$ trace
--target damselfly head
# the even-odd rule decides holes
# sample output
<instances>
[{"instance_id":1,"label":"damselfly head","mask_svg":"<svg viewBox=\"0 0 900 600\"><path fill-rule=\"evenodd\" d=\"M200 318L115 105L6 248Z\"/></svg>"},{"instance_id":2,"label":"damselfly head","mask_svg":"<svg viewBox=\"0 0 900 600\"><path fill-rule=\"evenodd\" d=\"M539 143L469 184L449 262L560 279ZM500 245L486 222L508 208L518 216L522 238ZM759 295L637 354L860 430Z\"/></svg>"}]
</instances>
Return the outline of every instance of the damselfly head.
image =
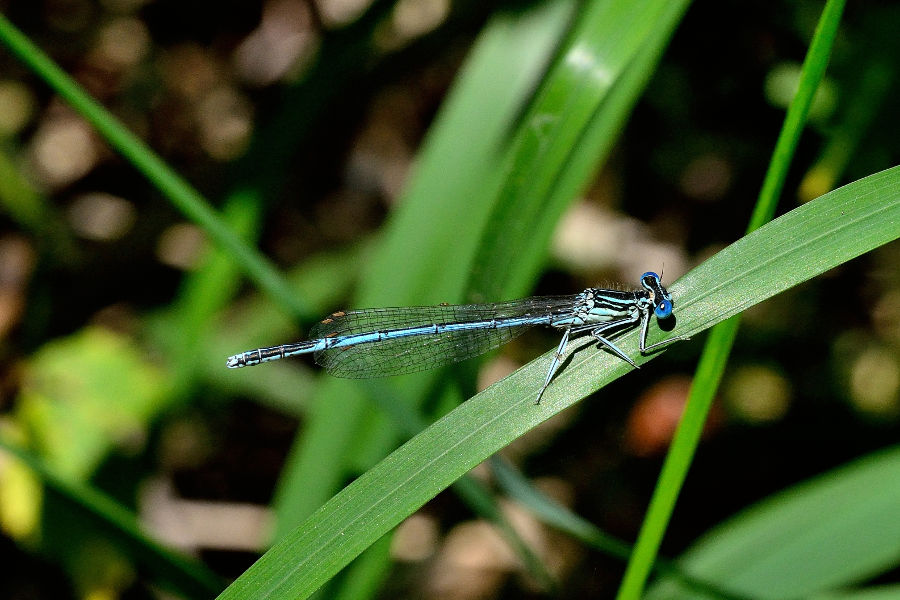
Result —
<instances>
[{"instance_id":1,"label":"damselfly head","mask_svg":"<svg viewBox=\"0 0 900 600\"><path fill-rule=\"evenodd\" d=\"M644 287L652 292L654 287L660 286L660 276L654 272L645 272L641 277L641 282Z\"/></svg>"},{"instance_id":2,"label":"damselfly head","mask_svg":"<svg viewBox=\"0 0 900 600\"><path fill-rule=\"evenodd\" d=\"M650 293L651 299L654 304L654 314L660 319L666 319L672 315L673 307L673 303L670 295L666 289L662 286L660 276L654 272L646 272L641 277L641 284Z\"/></svg>"}]
</instances>

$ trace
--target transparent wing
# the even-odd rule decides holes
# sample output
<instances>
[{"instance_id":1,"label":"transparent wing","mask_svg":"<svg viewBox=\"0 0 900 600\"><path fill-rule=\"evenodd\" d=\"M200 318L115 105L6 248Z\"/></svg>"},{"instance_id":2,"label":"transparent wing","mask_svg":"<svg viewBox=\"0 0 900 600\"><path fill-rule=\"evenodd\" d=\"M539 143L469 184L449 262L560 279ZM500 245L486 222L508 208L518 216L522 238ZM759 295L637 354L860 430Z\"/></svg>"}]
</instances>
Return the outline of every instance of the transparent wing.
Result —
<instances>
[{"instance_id":1,"label":"transparent wing","mask_svg":"<svg viewBox=\"0 0 900 600\"><path fill-rule=\"evenodd\" d=\"M397 331L415 327L496 320L500 324L495 328L485 328L394 338L323 350L314 354L315 361L333 375L350 378L366 378L415 372L457 362L503 345L538 323L503 326L504 319L527 317L548 317L546 325L571 316L577 295L532 298L489 304L367 309L335 313L312 328L310 338L326 338L373 332Z\"/></svg>"}]
</instances>

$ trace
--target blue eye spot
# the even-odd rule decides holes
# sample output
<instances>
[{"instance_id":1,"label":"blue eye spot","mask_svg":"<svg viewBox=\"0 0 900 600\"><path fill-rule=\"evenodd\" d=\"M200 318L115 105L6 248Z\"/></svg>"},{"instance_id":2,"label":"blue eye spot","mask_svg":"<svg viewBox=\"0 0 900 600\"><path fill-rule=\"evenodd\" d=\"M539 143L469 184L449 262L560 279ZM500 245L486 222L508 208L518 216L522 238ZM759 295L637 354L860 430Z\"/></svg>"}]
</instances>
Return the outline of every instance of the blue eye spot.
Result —
<instances>
[{"instance_id":1,"label":"blue eye spot","mask_svg":"<svg viewBox=\"0 0 900 600\"><path fill-rule=\"evenodd\" d=\"M641 280L642 280L647 277L650 277L657 281L661 280L660 279L659 275L654 272L646 272L641 276Z\"/></svg>"},{"instance_id":2,"label":"blue eye spot","mask_svg":"<svg viewBox=\"0 0 900 600\"><path fill-rule=\"evenodd\" d=\"M672 313L673 307L671 301L667 300L662 300L656 307L654 311L655 314L658 318L663 319L668 318Z\"/></svg>"}]
</instances>

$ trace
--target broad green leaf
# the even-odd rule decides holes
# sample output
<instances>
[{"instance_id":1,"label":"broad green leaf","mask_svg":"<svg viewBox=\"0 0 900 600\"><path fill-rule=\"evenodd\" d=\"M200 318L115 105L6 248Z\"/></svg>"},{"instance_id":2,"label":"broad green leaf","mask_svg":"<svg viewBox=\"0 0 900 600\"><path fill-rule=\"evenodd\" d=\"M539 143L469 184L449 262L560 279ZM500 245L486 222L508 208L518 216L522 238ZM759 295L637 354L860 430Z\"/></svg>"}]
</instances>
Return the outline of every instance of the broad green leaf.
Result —
<instances>
[{"instance_id":1,"label":"broad green leaf","mask_svg":"<svg viewBox=\"0 0 900 600\"><path fill-rule=\"evenodd\" d=\"M499 169L496 154L560 38L573 11L571 2L541 4L529 11L497 14L482 32L426 139L415 170L373 253L368 258L354 305L360 307L431 303L461 300L482 227L488 216ZM396 444L398 430L366 398L385 395L405 408L417 403L436 378L436 373L424 373L372 384L325 377L285 468L275 499L279 535L288 531L328 499L347 476L348 448L358 444L377 460ZM464 214L466 227L446 227L447 223L456 223Z\"/></svg>"},{"instance_id":2,"label":"broad green leaf","mask_svg":"<svg viewBox=\"0 0 900 600\"><path fill-rule=\"evenodd\" d=\"M809 600L900 600L900 584L876 586L859 589L850 589L828 592L820 594L815 594L809 597Z\"/></svg>"},{"instance_id":3,"label":"broad green leaf","mask_svg":"<svg viewBox=\"0 0 900 600\"><path fill-rule=\"evenodd\" d=\"M168 384L161 369L148 364L132 340L105 329L90 327L68 337L55 340L37 351L25 366L23 383L17 403L17 418L28 430L31 444L61 473L79 479L88 477L114 444L132 445L144 443L150 418L161 410L170 396Z\"/></svg>"},{"instance_id":4,"label":"broad green leaf","mask_svg":"<svg viewBox=\"0 0 900 600\"><path fill-rule=\"evenodd\" d=\"M585 3L572 26L570 36L516 129L516 134L503 158L503 178L472 267L466 300L481 302L527 295L546 260L548 244L563 213L589 184L621 131L626 119L648 81L670 37L689 3L685 0L642 0Z\"/></svg>"},{"instance_id":5,"label":"broad green leaf","mask_svg":"<svg viewBox=\"0 0 900 600\"><path fill-rule=\"evenodd\" d=\"M680 557L679 562L685 571L705 580L717 583L730 592L762 599L770 598L807 597L812 594L857 583L897 566L900 555L900 521L897 517L897 508L900 504L900 446L868 456L802 484L794 486L747 509L707 533ZM707 597L684 591L676 582L663 580L649 591L648 600Z\"/></svg>"}]
</instances>

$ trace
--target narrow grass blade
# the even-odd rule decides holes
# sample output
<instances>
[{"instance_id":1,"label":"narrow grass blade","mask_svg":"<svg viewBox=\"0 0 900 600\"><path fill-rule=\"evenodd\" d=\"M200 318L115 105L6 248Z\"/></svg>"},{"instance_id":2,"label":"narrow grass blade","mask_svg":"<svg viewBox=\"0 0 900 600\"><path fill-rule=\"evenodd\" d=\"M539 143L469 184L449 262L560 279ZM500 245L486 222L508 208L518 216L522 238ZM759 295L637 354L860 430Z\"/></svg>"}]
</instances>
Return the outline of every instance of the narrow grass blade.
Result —
<instances>
[{"instance_id":1,"label":"narrow grass blade","mask_svg":"<svg viewBox=\"0 0 900 600\"><path fill-rule=\"evenodd\" d=\"M303 309L270 262L244 241L232 230L201 195L137 137L129 131L13 25L4 15L0 13L0 41L66 101L105 138L109 144L132 164L170 200L187 218L196 223L219 245L226 250L254 282L291 313L302 316Z\"/></svg>"},{"instance_id":2,"label":"narrow grass blade","mask_svg":"<svg viewBox=\"0 0 900 600\"><path fill-rule=\"evenodd\" d=\"M570 535L584 544L608 555L627 560L633 548L625 542L611 536L585 519L561 505L538 490L513 467L496 456L491 458L491 463L498 485L506 491L512 498L530 511L542 522ZM654 571L679 583L686 589L709 593L719 600L748 600L746 597L726 592L723 587L690 575L679 565L670 560L657 557L654 567Z\"/></svg>"},{"instance_id":3,"label":"narrow grass blade","mask_svg":"<svg viewBox=\"0 0 900 600\"><path fill-rule=\"evenodd\" d=\"M703 427L721 378L739 326L739 317L734 317L717 326L707 341L691 389L685 410L668 453L635 547L617 596L619 600L636 600L640 598L698 444ZM798 91L789 108L747 230L753 232L770 220L774 214L785 180L814 96L825 73L844 6L844 0L828 0L822 15L802 69Z\"/></svg>"}]
</instances>

